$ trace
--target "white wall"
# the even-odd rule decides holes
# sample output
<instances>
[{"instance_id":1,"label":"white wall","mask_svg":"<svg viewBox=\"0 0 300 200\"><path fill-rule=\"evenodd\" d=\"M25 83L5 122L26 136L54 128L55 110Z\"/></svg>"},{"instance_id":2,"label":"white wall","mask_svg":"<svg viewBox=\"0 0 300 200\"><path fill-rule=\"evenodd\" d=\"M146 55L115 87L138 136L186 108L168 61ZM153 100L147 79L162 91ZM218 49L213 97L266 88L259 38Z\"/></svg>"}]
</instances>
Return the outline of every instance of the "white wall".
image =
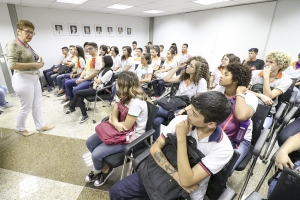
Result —
<instances>
[{"instance_id":1,"label":"white wall","mask_svg":"<svg viewBox=\"0 0 300 200\"><path fill-rule=\"evenodd\" d=\"M137 41L139 47L147 43L149 36L149 19L147 18L116 15L87 12L61 10L57 9L37 8L16 6L18 19L26 19L32 22L35 26L35 30L36 34L30 44L35 51L42 57L46 64L43 69L50 68L53 64L57 64L61 58L61 47L71 45L71 44L83 46L83 43L87 41L91 42L95 42L99 45L104 44L111 46L115 45L119 47L120 52L122 52L120 48L123 46L127 45L131 46L133 40ZM84 37L82 31L82 24L90 24L93 29L94 24L111 25L115 26L120 25L132 27L132 37L109 37L105 36L101 37L95 37L95 34L91 37ZM55 36L52 27L52 22L64 23L66 29L68 23L77 23L80 36L71 36L67 33L63 36Z\"/></svg>"},{"instance_id":2,"label":"white wall","mask_svg":"<svg viewBox=\"0 0 300 200\"><path fill-rule=\"evenodd\" d=\"M12 27L10 18L7 6L7 4L0 4L0 31L1 35L0 37L0 41L2 48L2 49L5 54L5 46L9 41L14 39L15 35L14 37L13 27ZM5 82L3 73L1 67L0 68L0 84L4 85L11 84ZM1 61L0 63L1 65Z\"/></svg>"},{"instance_id":3,"label":"white wall","mask_svg":"<svg viewBox=\"0 0 300 200\"><path fill-rule=\"evenodd\" d=\"M292 60L296 62L299 52L300 54L300 0L278 0L277 4L272 25L270 31L266 46L264 56L268 52L272 50L283 50L287 52L292 56Z\"/></svg>"},{"instance_id":4,"label":"white wall","mask_svg":"<svg viewBox=\"0 0 300 200\"><path fill-rule=\"evenodd\" d=\"M154 44L163 44L167 49L172 42L176 42L180 51L182 43L188 43L190 52L194 55L200 55L207 59L212 69L218 66L223 55L227 53L233 53L243 59L247 56L249 48L255 47L260 50L258 57L262 57L271 25L273 15L275 8L276 2L265 2L267 3L262 3L239 6L187 13L162 17L156 17L154 20Z\"/></svg>"}]
</instances>

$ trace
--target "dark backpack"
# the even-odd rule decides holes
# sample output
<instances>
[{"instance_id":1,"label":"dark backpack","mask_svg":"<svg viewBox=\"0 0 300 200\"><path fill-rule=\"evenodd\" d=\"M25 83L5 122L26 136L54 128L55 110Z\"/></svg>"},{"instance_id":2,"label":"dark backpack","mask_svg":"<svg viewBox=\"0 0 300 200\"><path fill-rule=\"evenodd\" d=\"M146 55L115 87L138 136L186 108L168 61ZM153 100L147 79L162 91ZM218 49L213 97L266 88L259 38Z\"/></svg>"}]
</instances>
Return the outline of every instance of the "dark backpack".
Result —
<instances>
[{"instance_id":1,"label":"dark backpack","mask_svg":"<svg viewBox=\"0 0 300 200\"><path fill-rule=\"evenodd\" d=\"M181 96L175 96L165 97L158 100L157 99L157 104L167 111L171 111L175 112L176 110L184 108L190 104L190 100L188 96L187 95L183 95Z\"/></svg>"},{"instance_id":2,"label":"dark backpack","mask_svg":"<svg viewBox=\"0 0 300 200\"><path fill-rule=\"evenodd\" d=\"M170 175L161 168L156 162L150 154L146 160L141 164L139 172L140 172L141 178L148 195L150 199L155 200L161 199L165 200L184 199L189 200L190 198L189 194L174 180L172 180ZM177 140L176 135L172 134L168 134L165 140L165 145L162 151L165 156L172 166L177 169ZM195 166L204 156L202 152L197 149L197 143L196 139L191 136L187 136L188 159L191 167Z\"/></svg>"},{"instance_id":3,"label":"dark backpack","mask_svg":"<svg viewBox=\"0 0 300 200\"><path fill-rule=\"evenodd\" d=\"M110 68L105 68L102 70L100 70L97 76L98 76L101 72L103 77L104 76L106 72L111 71L113 70ZM104 87L111 85L113 81L113 74L111 78L110 80L110 82L109 80L106 84L102 84L104 85ZM89 88L93 88L94 81L91 81L90 85L89 83ZM111 89L108 90L111 91Z\"/></svg>"}]
</instances>

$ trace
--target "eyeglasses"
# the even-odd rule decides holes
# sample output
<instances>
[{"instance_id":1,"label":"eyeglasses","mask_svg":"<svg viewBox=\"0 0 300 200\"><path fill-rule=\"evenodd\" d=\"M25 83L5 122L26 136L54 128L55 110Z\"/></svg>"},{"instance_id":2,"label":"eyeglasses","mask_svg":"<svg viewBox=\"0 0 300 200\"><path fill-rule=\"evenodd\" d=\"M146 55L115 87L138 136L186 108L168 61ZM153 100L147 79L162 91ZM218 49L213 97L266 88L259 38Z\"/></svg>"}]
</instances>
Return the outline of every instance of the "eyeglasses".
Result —
<instances>
[{"instance_id":1,"label":"eyeglasses","mask_svg":"<svg viewBox=\"0 0 300 200\"><path fill-rule=\"evenodd\" d=\"M93 50L93 48L88 48L88 50Z\"/></svg>"},{"instance_id":2,"label":"eyeglasses","mask_svg":"<svg viewBox=\"0 0 300 200\"><path fill-rule=\"evenodd\" d=\"M221 61L229 61L229 59L228 58L225 58L221 59Z\"/></svg>"},{"instance_id":3,"label":"eyeglasses","mask_svg":"<svg viewBox=\"0 0 300 200\"><path fill-rule=\"evenodd\" d=\"M188 64L187 67L194 68L195 68L192 64Z\"/></svg>"},{"instance_id":4,"label":"eyeglasses","mask_svg":"<svg viewBox=\"0 0 300 200\"><path fill-rule=\"evenodd\" d=\"M31 35L34 36L35 34L35 32L32 32L28 30L20 29L23 30L27 35Z\"/></svg>"}]
</instances>

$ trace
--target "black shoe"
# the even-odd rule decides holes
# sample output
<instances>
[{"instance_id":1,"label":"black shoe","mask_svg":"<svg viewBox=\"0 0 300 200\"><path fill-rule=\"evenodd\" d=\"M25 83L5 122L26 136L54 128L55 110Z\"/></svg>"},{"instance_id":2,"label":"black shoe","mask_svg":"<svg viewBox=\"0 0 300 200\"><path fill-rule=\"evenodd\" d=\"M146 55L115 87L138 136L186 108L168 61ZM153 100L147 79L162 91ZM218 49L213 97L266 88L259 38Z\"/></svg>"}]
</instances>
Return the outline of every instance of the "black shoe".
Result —
<instances>
[{"instance_id":1,"label":"black shoe","mask_svg":"<svg viewBox=\"0 0 300 200\"><path fill-rule=\"evenodd\" d=\"M88 182L93 182L99 178L101 174L102 173L99 173L95 175L93 171L91 171L88 175L87 177L86 175L85 181Z\"/></svg>"},{"instance_id":2,"label":"black shoe","mask_svg":"<svg viewBox=\"0 0 300 200\"><path fill-rule=\"evenodd\" d=\"M113 173L114 172L114 168L110 169L107 173L102 173L97 179L96 181L95 179L94 185L97 186L102 186Z\"/></svg>"},{"instance_id":3,"label":"black shoe","mask_svg":"<svg viewBox=\"0 0 300 200\"><path fill-rule=\"evenodd\" d=\"M74 110L71 109L68 110L63 113L65 114L69 114L77 110L73 109Z\"/></svg>"},{"instance_id":4,"label":"black shoe","mask_svg":"<svg viewBox=\"0 0 300 200\"><path fill-rule=\"evenodd\" d=\"M82 116L80 120L79 119L79 123L82 123L88 120L89 118L89 116L87 114L86 116Z\"/></svg>"}]
</instances>

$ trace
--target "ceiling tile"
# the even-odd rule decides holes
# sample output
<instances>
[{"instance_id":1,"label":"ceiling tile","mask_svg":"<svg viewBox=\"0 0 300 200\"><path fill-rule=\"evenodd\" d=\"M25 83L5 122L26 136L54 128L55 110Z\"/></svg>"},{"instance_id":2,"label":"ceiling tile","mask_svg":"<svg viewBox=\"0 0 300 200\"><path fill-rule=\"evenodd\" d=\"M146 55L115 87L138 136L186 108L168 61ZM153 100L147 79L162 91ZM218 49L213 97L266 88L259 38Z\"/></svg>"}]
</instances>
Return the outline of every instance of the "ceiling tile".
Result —
<instances>
[{"instance_id":1,"label":"ceiling tile","mask_svg":"<svg viewBox=\"0 0 300 200\"><path fill-rule=\"evenodd\" d=\"M21 4L21 0L0 0L0 3L12 4L19 5Z\"/></svg>"},{"instance_id":2,"label":"ceiling tile","mask_svg":"<svg viewBox=\"0 0 300 200\"><path fill-rule=\"evenodd\" d=\"M136 6L134 7L144 5L149 3L150 2L146 2L138 0L122 0L122 1L117 4L119 4L132 6Z\"/></svg>"},{"instance_id":3,"label":"ceiling tile","mask_svg":"<svg viewBox=\"0 0 300 200\"><path fill-rule=\"evenodd\" d=\"M59 3L55 2L48 8L57 8L66 9L70 9L70 10L76 7L78 7L78 5L77 4L63 3Z\"/></svg>"},{"instance_id":4,"label":"ceiling tile","mask_svg":"<svg viewBox=\"0 0 300 200\"><path fill-rule=\"evenodd\" d=\"M94 11L100 9L100 7L92 6L87 6L81 5L77 7L76 7L73 9L71 10L85 11Z\"/></svg>"},{"instance_id":5,"label":"ceiling tile","mask_svg":"<svg viewBox=\"0 0 300 200\"><path fill-rule=\"evenodd\" d=\"M184 3L191 2L191 0L160 0L155 3L159 3L165 5L172 5Z\"/></svg>"},{"instance_id":6,"label":"ceiling tile","mask_svg":"<svg viewBox=\"0 0 300 200\"><path fill-rule=\"evenodd\" d=\"M101 0L102 1L88 1L82 4L84 6L95 6L106 7L112 5L114 1L110 2L106 2ZM119 1L121 0L117 0ZM117 2L116 0L115 2Z\"/></svg>"},{"instance_id":7,"label":"ceiling tile","mask_svg":"<svg viewBox=\"0 0 300 200\"><path fill-rule=\"evenodd\" d=\"M28 5L32 5L34 7L35 5L39 7L42 6L49 6L53 4L55 2L51 1L47 1L35 0L22 0L22 1L21 5L23 6Z\"/></svg>"}]
</instances>

